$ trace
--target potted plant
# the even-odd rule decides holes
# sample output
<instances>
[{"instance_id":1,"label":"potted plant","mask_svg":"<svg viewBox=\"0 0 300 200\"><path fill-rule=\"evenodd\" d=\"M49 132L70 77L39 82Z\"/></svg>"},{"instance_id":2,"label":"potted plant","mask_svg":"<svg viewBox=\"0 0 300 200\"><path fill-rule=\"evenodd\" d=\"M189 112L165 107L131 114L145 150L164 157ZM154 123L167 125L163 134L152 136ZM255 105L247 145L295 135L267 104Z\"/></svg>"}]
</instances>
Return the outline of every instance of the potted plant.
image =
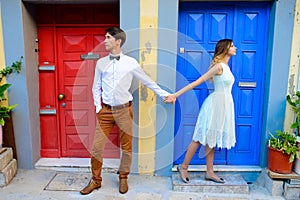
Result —
<instances>
[{"instance_id":1,"label":"potted plant","mask_svg":"<svg viewBox=\"0 0 300 200\"><path fill-rule=\"evenodd\" d=\"M297 91L295 94L291 95L287 95L287 101L293 110L296 116L295 115L295 120L293 124L292 123L291 128L295 130L296 131L294 131L297 136L297 144L300 149L300 146L300 91ZM300 174L300 159L298 158L296 158L294 164L294 171L299 174ZM298 153L300 154L300 150L299 151Z\"/></svg>"},{"instance_id":2,"label":"potted plant","mask_svg":"<svg viewBox=\"0 0 300 200\"><path fill-rule=\"evenodd\" d=\"M294 133L290 134L289 133L278 130L277 130L275 135L271 134L269 135L271 136L269 140L268 147L269 150L268 155L268 166L269 170L279 173L286 174L291 173L293 164L295 158L299 158L299 154L298 152L300 149L297 145L296 136Z\"/></svg>"},{"instance_id":3,"label":"potted plant","mask_svg":"<svg viewBox=\"0 0 300 200\"><path fill-rule=\"evenodd\" d=\"M0 84L0 150L2 149L2 128L5 124L5 119L10 117L10 113L13 108L17 106L17 104L9 105L5 102L7 100L5 94L6 96L6 92L11 85L12 84L4 83L6 84ZM16 61L18 62L14 62L11 66L8 66L0 70L0 83L2 82L2 80L5 76L14 72L20 73L21 69L21 61Z\"/></svg>"}]
</instances>

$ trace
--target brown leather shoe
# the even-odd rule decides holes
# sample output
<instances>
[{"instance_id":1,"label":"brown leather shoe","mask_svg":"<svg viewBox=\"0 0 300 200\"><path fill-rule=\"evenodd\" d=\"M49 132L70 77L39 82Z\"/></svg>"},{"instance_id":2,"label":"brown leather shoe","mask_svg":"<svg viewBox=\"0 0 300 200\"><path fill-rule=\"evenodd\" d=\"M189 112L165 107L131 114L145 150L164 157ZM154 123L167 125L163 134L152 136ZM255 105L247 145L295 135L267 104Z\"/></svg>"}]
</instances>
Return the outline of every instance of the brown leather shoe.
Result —
<instances>
[{"instance_id":1,"label":"brown leather shoe","mask_svg":"<svg viewBox=\"0 0 300 200\"><path fill-rule=\"evenodd\" d=\"M95 189L97 189L101 188L101 182L97 182L93 180L91 180L87 186L79 192L83 195L86 195L90 193Z\"/></svg>"},{"instance_id":2,"label":"brown leather shoe","mask_svg":"<svg viewBox=\"0 0 300 200\"><path fill-rule=\"evenodd\" d=\"M121 178L123 179L119 179L119 192L122 194L126 193L128 191L128 187L127 180L126 178Z\"/></svg>"}]
</instances>

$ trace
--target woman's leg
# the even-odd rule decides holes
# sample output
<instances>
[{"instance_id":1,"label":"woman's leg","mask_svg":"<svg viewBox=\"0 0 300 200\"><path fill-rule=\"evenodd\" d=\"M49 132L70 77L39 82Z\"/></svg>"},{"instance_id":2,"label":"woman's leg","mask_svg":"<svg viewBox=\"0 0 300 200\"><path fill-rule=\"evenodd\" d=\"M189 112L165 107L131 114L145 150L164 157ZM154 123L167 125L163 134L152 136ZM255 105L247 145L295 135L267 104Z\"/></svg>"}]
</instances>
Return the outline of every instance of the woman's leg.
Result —
<instances>
[{"instance_id":1,"label":"woman's leg","mask_svg":"<svg viewBox=\"0 0 300 200\"><path fill-rule=\"evenodd\" d=\"M206 160L207 172L209 175L213 175L214 173L213 165L214 157L214 148L209 148L207 145L206 148Z\"/></svg>"},{"instance_id":2,"label":"woman's leg","mask_svg":"<svg viewBox=\"0 0 300 200\"><path fill-rule=\"evenodd\" d=\"M188 177L188 170L187 172L188 166L189 164L196 151L200 145L200 143L198 142L192 141L189 146L187 151L183 162L181 166L182 166L182 175L180 175L184 178Z\"/></svg>"},{"instance_id":3,"label":"woman's leg","mask_svg":"<svg viewBox=\"0 0 300 200\"><path fill-rule=\"evenodd\" d=\"M219 181L223 182L223 179L220 179L214 172L213 164L214 158L214 148L209 148L207 145L206 147L206 160L207 170L206 174L207 173L206 177L211 180L212 178L214 182L215 181Z\"/></svg>"}]
</instances>

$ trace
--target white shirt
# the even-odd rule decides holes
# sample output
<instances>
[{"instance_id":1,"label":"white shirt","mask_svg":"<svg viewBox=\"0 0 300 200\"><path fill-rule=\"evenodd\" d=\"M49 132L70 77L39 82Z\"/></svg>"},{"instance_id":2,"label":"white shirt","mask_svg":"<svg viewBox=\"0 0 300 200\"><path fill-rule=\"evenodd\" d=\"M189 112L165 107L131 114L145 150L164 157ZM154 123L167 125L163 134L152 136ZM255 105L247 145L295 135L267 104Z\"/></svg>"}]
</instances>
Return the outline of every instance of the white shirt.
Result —
<instances>
[{"instance_id":1,"label":"white shirt","mask_svg":"<svg viewBox=\"0 0 300 200\"><path fill-rule=\"evenodd\" d=\"M108 56L102 58L98 60L96 64L95 71L94 80L92 89L94 101L94 105L96 106L96 114L100 111L102 107L101 102L101 98L103 103L113 106L121 105L132 101L133 97L129 89L130 89L133 77L135 77L141 81L146 86L156 93L159 97L163 99L164 97L169 95L169 93L161 89L143 70L135 59L120 53L120 60L115 60L117 59L110 60Z\"/></svg>"}]
</instances>

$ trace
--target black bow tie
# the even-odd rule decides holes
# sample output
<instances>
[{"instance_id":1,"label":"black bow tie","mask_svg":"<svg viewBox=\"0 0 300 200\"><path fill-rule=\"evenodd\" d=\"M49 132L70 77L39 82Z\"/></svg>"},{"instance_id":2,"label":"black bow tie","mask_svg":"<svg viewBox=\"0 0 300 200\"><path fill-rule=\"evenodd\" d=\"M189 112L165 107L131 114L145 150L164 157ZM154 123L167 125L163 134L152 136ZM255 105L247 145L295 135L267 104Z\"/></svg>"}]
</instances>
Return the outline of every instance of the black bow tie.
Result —
<instances>
[{"instance_id":1,"label":"black bow tie","mask_svg":"<svg viewBox=\"0 0 300 200\"><path fill-rule=\"evenodd\" d=\"M110 55L109 58L111 60L115 60L113 59L119 60L120 59L120 55L118 56L114 56Z\"/></svg>"}]
</instances>

